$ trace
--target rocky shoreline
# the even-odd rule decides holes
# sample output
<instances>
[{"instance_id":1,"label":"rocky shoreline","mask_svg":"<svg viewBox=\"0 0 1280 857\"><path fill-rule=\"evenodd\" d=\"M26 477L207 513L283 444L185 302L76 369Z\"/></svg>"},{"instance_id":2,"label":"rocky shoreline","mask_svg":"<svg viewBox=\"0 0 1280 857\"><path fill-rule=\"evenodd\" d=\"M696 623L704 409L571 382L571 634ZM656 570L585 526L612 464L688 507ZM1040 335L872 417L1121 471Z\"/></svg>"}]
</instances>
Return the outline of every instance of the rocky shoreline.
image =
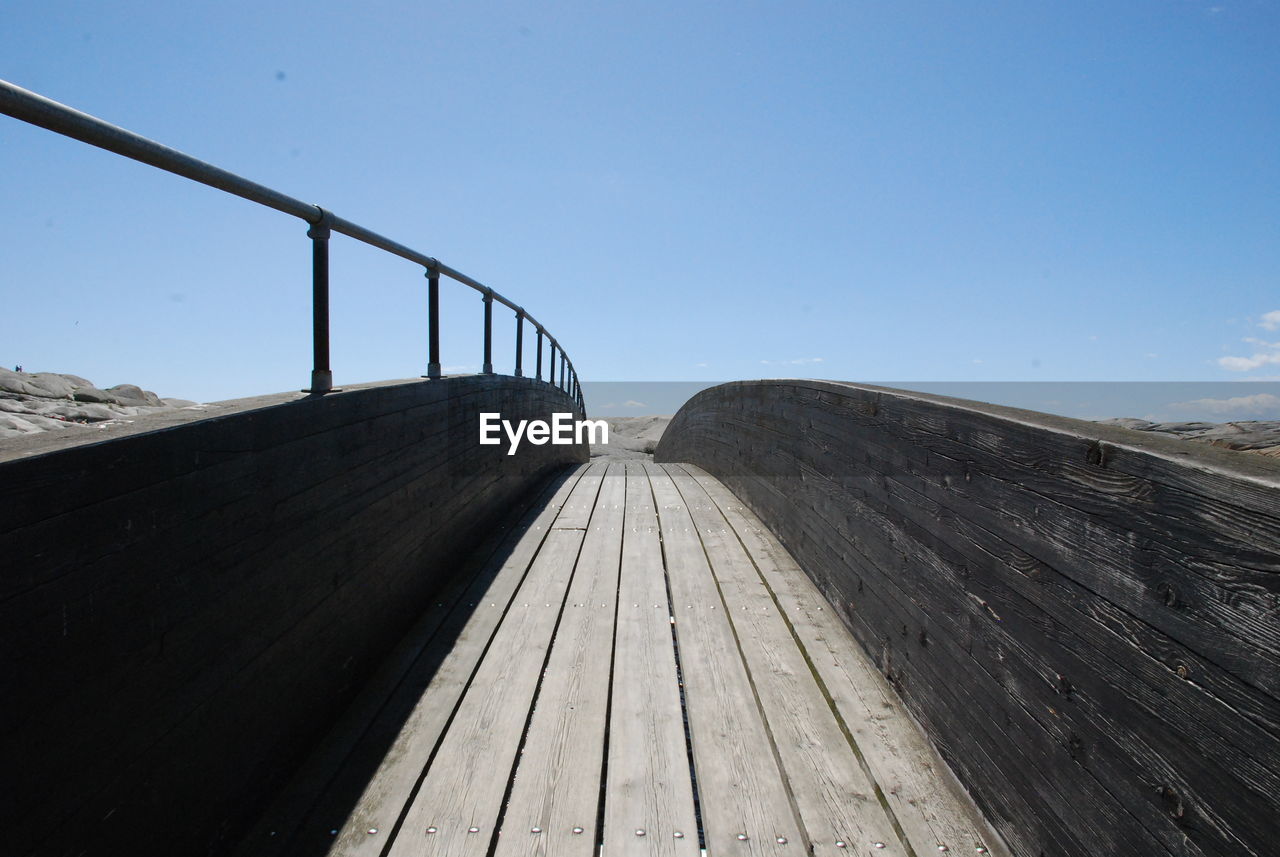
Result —
<instances>
[{"instance_id":1,"label":"rocky shoreline","mask_svg":"<svg viewBox=\"0 0 1280 857\"><path fill-rule=\"evenodd\" d=\"M1233 421L1222 423L1196 422L1168 422L1156 423L1134 418L1115 418L1097 421L1101 424L1117 426L1137 431L1161 433L1222 448L1270 456L1280 457L1280 420Z\"/></svg>"},{"instance_id":2,"label":"rocky shoreline","mask_svg":"<svg viewBox=\"0 0 1280 857\"><path fill-rule=\"evenodd\" d=\"M131 384L120 384L103 390L85 378L70 374L43 372L32 373L0 369L0 439L48 431L81 430L95 426L118 424L141 414L197 406L197 402L174 398L162 398L152 392Z\"/></svg>"}]
</instances>

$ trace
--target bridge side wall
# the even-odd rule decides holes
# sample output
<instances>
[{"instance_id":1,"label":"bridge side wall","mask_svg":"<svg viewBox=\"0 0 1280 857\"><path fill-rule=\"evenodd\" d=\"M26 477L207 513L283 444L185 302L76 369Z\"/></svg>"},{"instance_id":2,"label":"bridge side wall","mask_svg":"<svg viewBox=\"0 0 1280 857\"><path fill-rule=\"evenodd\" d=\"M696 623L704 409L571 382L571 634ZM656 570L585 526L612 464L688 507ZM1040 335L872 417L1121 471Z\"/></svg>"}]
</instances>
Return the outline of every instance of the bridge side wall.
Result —
<instances>
[{"instance_id":1,"label":"bridge side wall","mask_svg":"<svg viewBox=\"0 0 1280 857\"><path fill-rule=\"evenodd\" d=\"M657 460L695 463L726 483L783 541L903 698L1010 846L1019 855L1139 854L1235 855L1275 853L1280 830L1280 466L1272 460L1042 414L874 387L809 380L725 384L697 395L676 416L657 449Z\"/></svg>"},{"instance_id":2,"label":"bridge side wall","mask_svg":"<svg viewBox=\"0 0 1280 857\"><path fill-rule=\"evenodd\" d=\"M473 376L357 389L317 399L288 396L209 407L220 416L0 462L0 659L0 707L4 721L0 736L0 853L210 853L247 822L259 803L312 745L486 529L561 467L588 458L586 446L523 444L516 455L478 443L478 413L499 412L507 419L541 419L574 409L569 398L542 383L510 377Z\"/></svg>"}]
</instances>

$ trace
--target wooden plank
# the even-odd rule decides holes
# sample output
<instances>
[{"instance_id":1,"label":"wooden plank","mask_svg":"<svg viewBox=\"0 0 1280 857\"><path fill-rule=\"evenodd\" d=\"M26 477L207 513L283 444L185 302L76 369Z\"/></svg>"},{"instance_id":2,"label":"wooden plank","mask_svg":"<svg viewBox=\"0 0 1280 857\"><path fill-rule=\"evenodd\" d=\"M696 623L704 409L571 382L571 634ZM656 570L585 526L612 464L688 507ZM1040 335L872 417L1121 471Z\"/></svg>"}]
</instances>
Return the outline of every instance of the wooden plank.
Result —
<instances>
[{"instance_id":1,"label":"wooden plank","mask_svg":"<svg viewBox=\"0 0 1280 857\"><path fill-rule=\"evenodd\" d=\"M692 477L679 465L664 465L685 503L696 526L761 707L778 752L813 853L836 853L838 841L860 848L879 842L885 855L906 855L910 850L900 839L872 781L867 777L767 588L763 585L754 564L710 497ZM676 605L676 614L690 605Z\"/></svg>"},{"instance_id":2,"label":"wooden plank","mask_svg":"<svg viewBox=\"0 0 1280 857\"><path fill-rule=\"evenodd\" d=\"M1006 856L1009 852L886 681L801 568L756 516L718 481L694 465L682 465L713 500L756 563L760 575L781 610L806 659L818 677L880 792L918 855L944 844L959 852L958 845Z\"/></svg>"},{"instance_id":3,"label":"wooden plank","mask_svg":"<svg viewBox=\"0 0 1280 857\"><path fill-rule=\"evenodd\" d=\"M771 738L766 727L693 522L671 478L657 465L645 464L659 514L664 557L674 612L706 845L709 854L803 854L806 846Z\"/></svg>"},{"instance_id":4,"label":"wooden plank","mask_svg":"<svg viewBox=\"0 0 1280 857\"><path fill-rule=\"evenodd\" d=\"M500 857L515 855L593 855L597 849L597 821L604 750L626 494L626 474L621 464L609 465L590 516L577 565L518 762L495 853ZM580 519L576 497L557 521L571 524Z\"/></svg>"},{"instance_id":5,"label":"wooden plank","mask_svg":"<svg viewBox=\"0 0 1280 857\"><path fill-rule=\"evenodd\" d=\"M391 744L384 759L353 807L340 801L322 801L313 812L302 842L315 842L311 837L332 838L331 855L375 855L380 854L440 739L485 651L489 648L499 624L514 599L561 508L576 491L583 490L586 466L559 488L550 502L538 515L530 529L520 537L504 560L489 586L476 599L473 613L457 618L457 625L440 634L442 648L432 646L425 652L427 669L420 679L422 687L406 681L405 691L418 694L418 701ZM328 836L330 829L337 829L336 839ZM381 835L366 832L376 828Z\"/></svg>"},{"instance_id":6,"label":"wooden plank","mask_svg":"<svg viewBox=\"0 0 1280 857\"><path fill-rule=\"evenodd\" d=\"M487 855L496 832L503 802L552 640L573 577L575 564L585 536L583 510L593 501L602 480L603 465L593 465L572 492L563 512L565 528L559 515L468 687L412 800L393 834L389 857L408 855Z\"/></svg>"},{"instance_id":7,"label":"wooden plank","mask_svg":"<svg viewBox=\"0 0 1280 857\"><path fill-rule=\"evenodd\" d=\"M310 849L318 842L327 842L334 817L347 815L339 807L357 798L367 779L365 772L371 757L380 757L413 709L422 686L426 686L448 647L474 610L474 604L487 596L506 558L549 507L560 508L584 467L551 480L528 501L519 519L494 529L404 638L330 730L326 737L271 803L235 853L239 857L266 857Z\"/></svg>"},{"instance_id":8,"label":"wooden plank","mask_svg":"<svg viewBox=\"0 0 1280 857\"><path fill-rule=\"evenodd\" d=\"M656 512L645 468L639 461L626 463L626 519L622 553L611 716L602 853L618 857L697 857L699 846L669 608Z\"/></svg>"}]
</instances>

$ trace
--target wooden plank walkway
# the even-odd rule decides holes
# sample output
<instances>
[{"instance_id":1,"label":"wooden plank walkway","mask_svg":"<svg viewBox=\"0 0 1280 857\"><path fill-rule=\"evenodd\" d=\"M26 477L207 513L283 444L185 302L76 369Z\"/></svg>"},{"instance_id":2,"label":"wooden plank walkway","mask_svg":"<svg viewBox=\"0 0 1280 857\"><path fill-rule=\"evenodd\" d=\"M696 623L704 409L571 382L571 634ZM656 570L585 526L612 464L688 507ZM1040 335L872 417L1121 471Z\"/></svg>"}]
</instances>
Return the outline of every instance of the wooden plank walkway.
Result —
<instances>
[{"instance_id":1,"label":"wooden plank walkway","mask_svg":"<svg viewBox=\"0 0 1280 857\"><path fill-rule=\"evenodd\" d=\"M441 597L243 845L241 855L699 855L747 855L1007 853L829 606L773 536L719 482L692 466L628 462L585 465L548 489L514 528L494 535L452 591Z\"/></svg>"}]
</instances>

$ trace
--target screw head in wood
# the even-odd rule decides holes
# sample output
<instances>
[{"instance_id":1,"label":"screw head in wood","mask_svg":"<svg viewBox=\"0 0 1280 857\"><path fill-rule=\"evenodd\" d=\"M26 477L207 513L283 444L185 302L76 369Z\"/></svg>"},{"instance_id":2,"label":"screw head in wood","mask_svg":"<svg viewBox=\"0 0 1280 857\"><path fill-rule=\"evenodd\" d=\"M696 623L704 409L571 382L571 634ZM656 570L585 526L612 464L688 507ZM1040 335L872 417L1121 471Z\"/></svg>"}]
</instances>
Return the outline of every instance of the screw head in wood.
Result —
<instances>
[{"instance_id":1,"label":"screw head in wood","mask_svg":"<svg viewBox=\"0 0 1280 857\"><path fill-rule=\"evenodd\" d=\"M434 826L426 827L426 834L434 834L437 832L438 828Z\"/></svg>"},{"instance_id":2,"label":"screw head in wood","mask_svg":"<svg viewBox=\"0 0 1280 857\"><path fill-rule=\"evenodd\" d=\"M581 826L572 828L572 833L576 835L584 832L584 830Z\"/></svg>"},{"instance_id":3,"label":"screw head in wood","mask_svg":"<svg viewBox=\"0 0 1280 857\"><path fill-rule=\"evenodd\" d=\"M838 840L835 842L835 846L842 849L847 848L847 843L842 840Z\"/></svg>"},{"instance_id":4,"label":"screw head in wood","mask_svg":"<svg viewBox=\"0 0 1280 857\"><path fill-rule=\"evenodd\" d=\"M744 833L739 833L736 838L740 841L748 841L748 836Z\"/></svg>"},{"instance_id":5,"label":"screw head in wood","mask_svg":"<svg viewBox=\"0 0 1280 857\"><path fill-rule=\"evenodd\" d=\"M786 844L788 840L783 836L778 836L775 841L779 844Z\"/></svg>"},{"instance_id":6,"label":"screw head in wood","mask_svg":"<svg viewBox=\"0 0 1280 857\"><path fill-rule=\"evenodd\" d=\"M468 827L468 833L470 834L479 833L479 828L475 826Z\"/></svg>"},{"instance_id":7,"label":"screw head in wood","mask_svg":"<svg viewBox=\"0 0 1280 857\"><path fill-rule=\"evenodd\" d=\"M881 849L885 848L885 843L877 841L872 844L877 849Z\"/></svg>"},{"instance_id":8,"label":"screw head in wood","mask_svg":"<svg viewBox=\"0 0 1280 857\"><path fill-rule=\"evenodd\" d=\"M534 826L536 827L532 827L530 832L534 834L540 834L543 830L539 827Z\"/></svg>"},{"instance_id":9,"label":"screw head in wood","mask_svg":"<svg viewBox=\"0 0 1280 857\"><path fill-rule=\"evenodd\" d=\"M377 834L378 830L377 828L370 828L367 830L367 834L372 835Z\"/></svg>"},{"instance_id":10,"label":"screw head in wood","mask_svg":"<svg viewBox=\"0 0 1280 857\"><path fill-rule=\"evenodd\" d=\"M944 844L939 844L936 849L940 852L945 852L949 851L949 847Z\"/></svg>"},{"instance_id":11,"label":"screw head in wood","mask_svg":"<svg viewBox=\"0 0 1280 857\"><path fill-rule=\"evenodd\" d=\"M985 854L989 851L986 847L982 845L978 845L976 848L976 852Z\"/></svg>"},{"instance_id":12,"label":"screw head in wood","mask_svg":"<svg viewBox=\"0 0 1280 857\"><path fill-rule=\"evenodd\" d=\"M681 831L675 831L673 835L677 839L683 839L685 834Z\"/></svg>"},{"instance_id":13,"label":"screw head in wood","mask_svg":"<svg viewBox=\"0 0 1280 857\"><path fill-rule=\"evenodd\" d=\"M646 835L646 831L642 829L635 829L635 836L641 837Z\"/></svg>"}]
</instances>

